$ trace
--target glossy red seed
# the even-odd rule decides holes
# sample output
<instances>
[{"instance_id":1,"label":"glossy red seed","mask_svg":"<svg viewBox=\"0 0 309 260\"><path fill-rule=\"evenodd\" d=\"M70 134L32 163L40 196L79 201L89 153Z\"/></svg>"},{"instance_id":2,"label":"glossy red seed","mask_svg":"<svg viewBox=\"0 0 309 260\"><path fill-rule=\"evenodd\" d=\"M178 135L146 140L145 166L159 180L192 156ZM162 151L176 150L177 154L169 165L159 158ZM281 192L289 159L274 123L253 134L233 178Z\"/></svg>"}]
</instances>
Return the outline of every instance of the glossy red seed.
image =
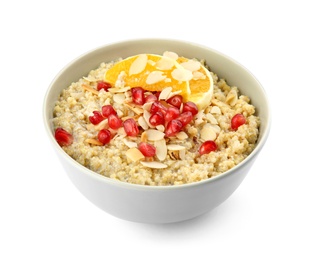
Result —
<instances>
[{"instance_id":1,"label":"glossy red seed","mask_svg":"<svg viewBox=\"0 0 309 260\"><path fill-rule=\"evenodd\" d=\"M110 114L108 117L108 123L109 127L115 130L116 130L122 126L122 121L118 116L114 114Z\"/></svg>"},{"instance_id":2,"label":"glossy red seed","mask_svg":"<svg viewBox=\"0 0 309 260\"><path fill-rule=\"evenodd\" d=\"M108 118L108 116L112 114L117 115L117 113L113 107L112 105L105 105L103 106L102 107L102 116L106 118Z\"/></svg>"},{"instance_id":3,"label":"glossy red seed","mask_svg":"<svg viewBox=\"0 0 309 260\"><path fill-rule=\"evenodd\" d=\"M133 87L135 88L131 88L132 98L132 100L135 104L142 105L145 103L144 89L140 87Z\"/></svg>"},{"instance_id":4,"label":"glossy red seed","mask_svg":"<svg viewBox=\"0 0 309 260\"><path fill-rule=\"evenodd\" d=\"M107 129L103 129L99 131L98 136L97 136L99 141L104 145L109 143L111 139L111 132Z\"/></svg>"},{"instance_id":5,"label":"glossy red seed","mask_svg":"<svg viewBox=\"0 0 309 260\"><path fill-rule=\"evenodd\" d=\"M125 131L128 136L137 136L139 133L139 129L137 124L134 119L130 118L128 119L127 119L123 122L123 126Z\"/></svg>"},{"instance_id":6,"label":"glossy red seed","mask_svg":"<svg viewBox=\"0 0 309 260\"><path fill-rule=\"evenodd\" d=\"M244 115L242 114L236 114L236 116L235 114L231 120L231 128L232 130L236 130L242 125L246 123L246 119Z\"/></svg>"},{"instance_id":7,"label":"glossy red seed","mask_svg":"<svg viewBox=\"0 0 309 260\"><path fill-rule=\"evenodd\" d=\"M175 95L170 98L166 100L166 102L178 108L180 108L181 104L182 104L183 98L181 95Z\"/></svg>"},{"instance_id":8,"label":"glossy red seed","mask_svg":"<svg viewBox=\"0 0 309 260\"><path fill-rule=\"evenodd\" d=\"M102 120L103 122L104 117L102 115L100 111L93 111L93 115L91 116L89 116L89 120L92 124L96 125L100 123Z\"/></svg>"},{"instance_id":9,"label":"glossy red seed","mask_svg":"<svg viewBox=\"0 0 309 260\"><path fill-rule=\"evenodd\" d=\"M180 113L180 110L176 107L169 107L167 110L167 111L164 117L166 123L167 122L168 122L179 117Z\"/></svg>"},{"instance_id":10,"label":"glossy red seed","mask_svg":"<svg viewBox=\"0 0 309 260\"><path fill-rule=\"evenodd\" d=\"M179 120L175 119L168 122L168 123L165 130L165 136L168 137L173 136L180 132L183 126L181 122Z\"/></svg>"},{"instance_id":11,"label":"glossy red seed","mask_svg":"<svg viewBox=\"0 0 309 260\"><path fill-rule=\"evenodd\" d=\"M200 147L199 150L199 154L201 155L205 154L209 154L210 152L215 151L217 150L217 146L215 142L211 140L209 140L205 141Z\"/></svg>"},{"instance_id":12,"label":"glossy red seed","mask_svg":"<svg viewBox=\"0 0 309 260\"><path fill-rule=\"evenodd\" d=\"M193 116L197 114L198 112L198 108L196 104L193 102L189 101L185 103L184 102L183 108L183 112L187 112L187 111L191 112Z\"/></svg>"},{"instance_id":13,"label":"glossy red seed","mask_svg":"<svg viewBox=\"0 0 309 260\"><path fill-rule=\"evenodd\" d=\"M138 146L138 148L142 154L146 157L153 157L156 153L156 148L152 145L148 143L144 142L141 142Z\"/></svg>"},{"instance_id":14,"label":"glossy red seed","mask_svg":"<svg viewBox=\"0 0 309 260\"><path fill-rule=\"evenodd\" d=\"M102 88L103 89L106 91L109 91L107 90L113 86L110 84L110 83L102 81L99 81L97 84L97 89L99 92Z\"/></svg>"},{"instance_id":15,"label":"glossy red seed","mask_svg":"<svg viewBox=\"0 0 309 260\"><path fill-rule=\"evenodd\" d=\"M160 112L164 114L165 115L167 111L167 107L166 107L161 103L158 101L154 101L150 108L150 113L153 114L159 111Z\"/></svg>"},{"instance_id":16,"label":"glossy red seed","mask_svg":"<svg viewBox=\"0 0 309 260\"><path fill-rule=\"evenodd\" d=\"M68 132L62 128L57 128L55 131L55 138L56 140L60 146L68 146L72 144L73 142L73 136Z\"/></svg>"},{"instance_id":17,"label":"glossy red seed","mask_svg":"<svg viewBox=\"0 0 309 260\"><path fill-rule=\"evenodd\" d=\"M191 112L189 111L185 112L184 112L178 116L180 117L176 118L182 123L183 127L184 127L188 124L193 120L193 116Z\"/></svg>"},{"instance_id":18,"label":"glossy red seed","mask_svg":"<svg viewBox=\"0 0 309 260\"><path fill-rule=\"evenodd\" d=\"M154 126L160 125L164 125L165 122L163 113L159 111L151 115L149 119L149 123Z\"/></svg>"}]
</instances>

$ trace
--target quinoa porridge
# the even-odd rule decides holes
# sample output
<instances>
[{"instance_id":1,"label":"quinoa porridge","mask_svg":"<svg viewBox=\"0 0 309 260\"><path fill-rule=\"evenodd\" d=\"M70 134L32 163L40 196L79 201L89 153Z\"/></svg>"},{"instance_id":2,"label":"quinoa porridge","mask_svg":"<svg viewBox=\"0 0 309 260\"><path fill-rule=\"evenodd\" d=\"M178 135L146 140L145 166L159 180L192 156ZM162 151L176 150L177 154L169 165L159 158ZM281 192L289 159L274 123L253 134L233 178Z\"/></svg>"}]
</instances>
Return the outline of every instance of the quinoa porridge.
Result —
<instances>
[{"instance_id":1,"label":"quinoa porridge","mask_svg":"<svg viewBox=\"0 0 309 260\"><path fill-rule=\"evenodd\" d=\"M54 107L54 116L53 121L56 139L66 153L78 162L93 171L110 178L135 184L163 186L170 185L177 185L201 181L223 173L243 161L254 150L258 137L260 120L255 114L255 108L250 102L250 98L242 94L236 86L230 86L225 79L220 78L208 68L212 84L209 101L204 98L203 105L197 105L175 87L166 86L159 91L151 91L141 86L137 87L127 86L125 79L128 73L120 70L115 84L105 82L106 72L112 69L121 60L103 63L98 68L90 71L88 75L73 83L62 91ZM198 62L203 66L207 67L204 60ZM165 79L166 84L171 82Z\"/></svg>"}]
</instances>

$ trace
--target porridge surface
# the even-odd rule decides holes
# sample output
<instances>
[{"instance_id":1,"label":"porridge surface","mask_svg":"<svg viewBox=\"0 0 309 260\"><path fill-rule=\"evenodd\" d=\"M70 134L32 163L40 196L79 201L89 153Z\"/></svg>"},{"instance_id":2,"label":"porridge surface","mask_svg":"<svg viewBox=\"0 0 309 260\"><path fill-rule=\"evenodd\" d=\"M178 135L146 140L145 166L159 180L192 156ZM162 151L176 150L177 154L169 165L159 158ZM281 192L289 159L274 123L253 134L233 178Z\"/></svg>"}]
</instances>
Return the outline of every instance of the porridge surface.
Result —
<instances>
[{"instance_id":1,"label":"porridge surface","mask_svg":"<svg viewBox=\"0 0 309 260\"><path fill-rule=\"evenodd\" d=\"M255 147L259 132L259 119L255 114L255 108L250 102L249 97L242 95L236 86L229 86L225 80L219 78L215 73L211 72L213 80L213 94L210 105L194 116L194 120L175 136L158 138L158 133L164 130L164 126L150 127L145 122L143 111L149 110L149 105L137 106L132 106L132 96L130 88L123 92L117 92L101 90L96 90L97 83L103 80L105 72L115 64L115 62L101 64L97 69L90 71L89 75L78 80L63 90L55 104L53 121L55 129L63 128L73 136L72 145L62 146L65 152L78 162L91 170L107 177L130 183L145 185L177 185L204 180L220 174L230 169L241 162L252 152ZM112 105L121 119L132 118L139 124L140 132L139 136L129 137L121 126L118 130L109 129L112 134L112 139L108 144L102 145L97 140L98 132L104 128L108 128L107 119L96 125L89 123L89 116L93 115L93 111L100 111L103 105ZM150 158L142 157L137 159L131 152L136 150L136 146L143 140L155 146L160 153ZM210 140L216 142L217 150L201 156L198 151L203 142ZM231 119L236 114L243 114L247 121L236 130L231 130ZM120 72L118 86L119 88L126 89L121 80L122 76ZM154 162L159 164L149 167L148 164Z\"/></svg>"}]
</instances>

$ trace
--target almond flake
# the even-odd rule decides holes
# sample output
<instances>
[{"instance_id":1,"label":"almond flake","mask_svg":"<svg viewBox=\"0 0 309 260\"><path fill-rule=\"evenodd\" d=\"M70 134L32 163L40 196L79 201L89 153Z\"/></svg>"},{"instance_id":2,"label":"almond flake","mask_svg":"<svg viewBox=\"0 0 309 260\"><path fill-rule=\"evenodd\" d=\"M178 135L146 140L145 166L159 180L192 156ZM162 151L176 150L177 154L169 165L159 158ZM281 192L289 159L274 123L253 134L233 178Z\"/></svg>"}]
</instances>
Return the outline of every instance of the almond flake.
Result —
<instances>
[{"instance_id":1,"label":"almond flake","mask_svg":"<svg viewBox=\"0 0 309 260\"><path fill-rule=\"evenodd\" d=\"M197 71L194 71L193 74L193 79L195 80L202 79L206 79L206 75L201 72Z\"/></svg>"},{"instance_id":2,"label":"almond flake","mask_svg":"<svg viewBox=\"0 0 309 260\"><path fill-rule=\"evenodd\" d=\"M181 94L182 91L180 90L172 92L170 92L170 93L166 99L168 99L176 95Z\"/></svg>"},{"instance_id":3,"label":"almond flake","mask_svg":"<svg viewBox=\"0 0 309 260\"><path fill-rule=\"evenodd\" d=\"M129 87L125 87L121 88L110 88L107 90L111 93L122 93L127 91L131 88Z\"/></svg>"},{"instance_id":4,"label":"almond flake","mask_svg":"<svg viewBox=\"0 0 309 260\"><path fill-rule=\"evenodd\" d=\"M180 140L184 140L188 138L188 135L184 132L182 131L178 133L177 132L176 137Z\"/></svg>"},{"instance_id":5,"label":"almond flake","mask_svg":"<svg viewBox=\"0 0 309 260\"><path fill-rule=\"evenodd\" d=\"M86 139L85 142L87 142L87 143L100 146L103 145L101 142L95 139L89 138L90 139Z\"/></svg>"},{"instance_id":6,"label":"almond flake","mask_svg":"<svg viewBox=\"0 0 309 260\"><path fill-rule=\"evenodd\" d=\"M165 51L163 54L164 57L167 57L174 60L177 60L179 56L178 55L177 53L168 51Z\"/></svg>"},{"instance_id":7,"label":"almond flake","mask_svg":"<svg viewBox=\"0 0 309 260\"><path fill-rule=\"evenodd\" d=\"M177 151L186 149L186 147L180 145L174 144L169 144L168 146L167 144L167 149L171 151Z\"/></svg>"},{"instance_id":8,"label":"almond flake","mask_svg":"<svg viewBox=\"0 0 309 260\"><path fill-rule=\"evenodd\" d=\"M153 141L157 141L163 139L165 135L164 133L158 130L153 129L150 129L145 131L147 134L148 140Z\"/></svg>"},{"instance_id":9,"label":"almond flake","mask_svg":"<svg viewBox=\"0 0 309 260\"><path fill-rule=\"evenodd\" d=\"M148 60L148 64L152 65L150 66L155 66L156 64L156 62L152 60Z\"/></svg>"},{"instance_id":10,"label":"almond flake","mask_svg":"<svg viewBox=\"0 0 309 260\"><path fill-rule=\"evenodd\" d=\"M125 138L123 140L124 144L130 148L136 148L137 147L137 143L132 141L130 141Z\"/></svg>"},{"instance_id":11,"label":"almond flake","mask_svg":"<svg viewBox=\"0 0 309 260\"><path fill-rule=\"evenodd\" d=\"M128 158L134 162L136 162L137 161L145 158L143 154L142 154L138 148L134 147L132 148L131 148L126 151L126 155Z\"/></svg>"},{"instance_id":12,"label":"almond flake","mask_svg":"<svg viewBox=\"0 0 309 260\"><path fill-rule=\"evenodd\" d=\"M133 75L134 74L138 74L142 72L145 68L147 64L148 58L146 54L140 54L134 61L131 65L129 71L129 76Z\"/></svg>"},{"instance_id":13,"label":"almond flake","mask_svg":"<svg viewBox=\"0 0 309 260\"><path fill-rule=\"evenodd\" d=\"M210 140L215 140L217 136L215 131L210 127L206 125L205 125L200 132L200 136L203 141Z\"/></svg>"},{"instance_id":14,"label":"almond flake","mask_svg":"<svg viewBox=\"0 0 309 260\"><path fill-rule=\"evenodd\" d=\"M218 124L217 120L216 119L211 113L207 113L205 117L206 117L207 121L208 121L212 124Z\"/></svg>"},{"instance_id":15,"label":"almond flake","mask_svg":"<svg viewBox=\"0 0 309 260\"><path fill-rule=\"evenodd\" d=\"M210 111L210 113L215 114L221 114L221 111L219 107L217 106L213 106Z\"/></svg>"},{"instance_id":16,"label":"almond flake","mask_svg":"<svg viewBox=\"0 0 309 260\"><path fill-rule=\"evenodd\" d=\"M146 80L146 83L150 85L153 84L154 84L161 81L165 79L166 77L167 76L163 75L163 72L161 71L152 71L148 76Z\"/></svg>"},{"instance_id":17,"label":"almond flake","mask_svg":"<svg viewBox=\"0 0 309 260\"><path fill-rule=\"evenodd\" d=\"M179 153L179 157L181 160L185 160L185 150L180 150Z\"/></svg>"},{"instance_id":18,"label":"almond flake","mask_svg":"<svg viewBox=\"0 0 309 260\"><path fill-rule=\"evenodd\" d=\"M98 80L94 78L84 77L83 78L83 79L89 82L97 82Z\"/></svg>"},{"instance_id":19,"label":"almond flake","mask_svg":"<svg viewBox=\"0 0 309 260\"><path fill-rule=\"evenodd\" d=\"M82 87L86 90L93 93L93 94L98 95L99 93L100 92L91 87L87 85L83 84Z\"/></svg>"},{"instance_id":20,"label":"almond flake","mask_svg":"<svg viewBox=\"0 0 309 260\"><path fill-rule=\"evenodd\" d=\"M121 93L117 93L119 94L114 94L113 97L114 102L118 103L119 104L123 104L124 101L126 97L125 98L125 94Z\"/></svg>"},{"instance_id":21,"label":"almond flake","mask_svg":"<svg viewBox=\"0 0 309 260\"><path fill-rule=\"evenodd\" d=\"M172 90L172 87L167 87L165 88L161 91L161 92L159 96L159 100L166 100L170 94Z\"/></svg>"},{"instance_id":22,"label":"almond flake","mask_svg":"<svg viewBox=\"0 0 309 260\"><path fill-rule=\"evenodd\" d=\"M165 57L163 56L156 64L156 68L160 70L168 70L173 69L171 68L175 65L175 61L167 57Z\"/></svg>"},{"instance_id":23,"label":"almond flake","mask_svg":"<svg viewBox=\"0 0 309 260\"><path fill-rule=\"evenodd\" d=\"M195 71L199 70L201 66L200 62L193 60L188 60L188 61L180 63L181 66L186 69L193 72L194 71Z\"/></svg>"},{"instance_id":24,"label":"almond flake","mask_svg":"<svg viewBox=\"0 0 309 260\"><path fill-rule=\"evenodd\" d=\"M141 161L140 163L145 166L149 168L161 169L166 168L167 168L167 165L156 161L149 162Z\"/></svg>"},{"instance_id":25,"label":"almond flake","mask_svg":"<svg viewBox=\"0 0 309 260\"><path fill-rule=\"evenodd\" d=\"M103 129L107 128L108 124L108 119L106 119L102 120L99 124L95 125L94 124L94 129L98 131Z\"/></svg>"},{"instance_id":26,"label":"almond flake","mask_svg":"<svg viewBox=\"0 0 309 260\"><path fill-rule=\"evenodd\" d=\"M165 160L165 159L167 155L167 150L166 143L164 139L162 139L154 142L154 146L156 147L156 154L157 158L161 161Z\"/></svg>"},{"instance_id":27,"label":"almond flake","mask_svg":"<svg viewBox=\"0 0 309 260\"><path fill-rule=\"evenodd\" d=\"M137 106L133 103L124 103L124 105L130 109L135 113L139 115L143 114L144 110L140 107Z\"/></svg>"},{"instance_id":28,"label":"almond flake","mask_svg":"<svg viewBox=\"0 0 309 260\"><path fill-rule=\"evenodd\" d=\"M151 123L150 125L149 119L151 115L150 112L149 112L146 110L144 110L143 116L145 120L149 127L154 128L154 127Z\"/></svg>"},{"instance_id":29,"label":"almond flake","mask_svg":"<svg viewBox=\"0 0 309 260\"><path fill-rule=\"evenodd\" d=\"M183 68L177 68L173 70L171 74L174 79L180 81L187 81L191 80L193 76L191 71L187 70Z\"/></svg>"},{"instance_id":30,"label":"almond flake","mask_svg":"<svg viewBox=\"0 0 309 260\"><path fill-rule=\"evenodd\" d=\"M144 118L145 117L140 116L138 119L138 124L144 129L142 130L146 130L150 127L149 126Z\"/></svg>"},{"instance_id":31,"label":"almond flake","mask_svg":"<svg viewBox=\"0 0 309 260\"><path fill-rule=\"evenodd\" d=\"M150 111L150 109L152 105L153 102L146 102L148 103L144 103L142 107L144 110Z\"/></svg>"},{"instance_id":32,"label":"almond flake","mask_svg":"<svg viewBox=\"0 0 309 260\"><path fill-rule=\"evenodd\" d=\"M147 142L148 139L147 132L143 132L141 135L141 140L140 138L141 142Z\"/></svg>"},{"instance_id":33,"label":"almond flake","mask_svg":"<svg viewBox=\"0 0 309 260\"><path fill-rule=\"evenodd\" d=\"M165 129L164 125L157 125L156 128L158 131L163 132L165 131Z\"/></svg>"}]
</instances>

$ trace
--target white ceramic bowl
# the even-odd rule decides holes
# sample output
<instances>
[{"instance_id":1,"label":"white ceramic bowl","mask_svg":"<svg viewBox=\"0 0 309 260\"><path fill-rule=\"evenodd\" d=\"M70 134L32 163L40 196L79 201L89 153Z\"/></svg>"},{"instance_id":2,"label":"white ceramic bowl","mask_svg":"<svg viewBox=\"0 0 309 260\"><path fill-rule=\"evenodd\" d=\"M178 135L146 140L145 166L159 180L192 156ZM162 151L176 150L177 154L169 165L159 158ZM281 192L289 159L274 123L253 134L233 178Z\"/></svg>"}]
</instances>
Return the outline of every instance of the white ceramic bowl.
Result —
<instances>
[{"instance_id":1,"label":"white ceramic bowl","mask_svg":"<svg viewBox=\"0 0 309 260\"><path fill-rule=\"evenodd\" d=\"M49 87L45 96L43 112L44 116L44 122L48 136L64 168L72 182L82 194L101 209L117 217L131 221L149 223L170 223L190 219L210 211L227 199L236 189L244 179L265 143L270 129L270 117L269 104L263 88L255 77L241 65L232 59L212 49L193 43L175 40L163 39L139 39L115 43L98 48L79 57L66 66L55 78ZM126 183L110 179L91 171L78 163L66 154L54 139L51 120L53 108L56 100L62 89L68 87L71 83L88 74L90 70L97 68L101 62L114 60L120 57L126 57L142 53L154 53L161 54L167 50L172 51L189 58L206 59L209 66L220 77L227 79L229 84L238 86L242 93L249 96L256 108L257 114L261 118L260 134L256 148L245 160L235 167L223 174L213 178L195 183L176 186L162 187L145 186Z\"/></svg>"}]
</instances>

